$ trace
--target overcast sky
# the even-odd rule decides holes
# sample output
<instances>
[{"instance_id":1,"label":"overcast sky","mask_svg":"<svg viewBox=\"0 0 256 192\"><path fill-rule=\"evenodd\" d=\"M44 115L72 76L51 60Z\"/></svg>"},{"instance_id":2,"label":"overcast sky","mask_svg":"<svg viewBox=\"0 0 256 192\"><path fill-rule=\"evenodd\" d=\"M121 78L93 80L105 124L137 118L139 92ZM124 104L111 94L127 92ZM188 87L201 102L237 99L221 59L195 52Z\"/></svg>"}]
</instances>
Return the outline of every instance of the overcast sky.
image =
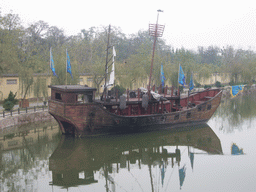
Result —
<instances>
[{"instance_id":1,"label":"overcast sky","mask_svg":"<svg viewBox=\"0 0 256 192\"><path fill-rule=\"evenodd\" d=\"M212 45L220 47L231 45L236 48L251 49L256 50L256 1L250 0L237 1L235 0L216 0L212 1L200 0L157 0L153 1L149 0L131 0L127 1L113 0L74 0L70 1L50 0L39 1L31 0L0 0L0 6L2 15L11 12L20 16L24 25L41 20L45 21L51 26L56 26L64 30L66 35L76 35L82 29L88 29L93 26L110 25L119 26L125 34L137 33L140 30L148 30L148 23L156 23L158 9L165 11L159 15L159 24L165 24L165 30L162 38L175 48L182 48L197 50L198 45L206 47Z\"/></svg>"}]
</instances>

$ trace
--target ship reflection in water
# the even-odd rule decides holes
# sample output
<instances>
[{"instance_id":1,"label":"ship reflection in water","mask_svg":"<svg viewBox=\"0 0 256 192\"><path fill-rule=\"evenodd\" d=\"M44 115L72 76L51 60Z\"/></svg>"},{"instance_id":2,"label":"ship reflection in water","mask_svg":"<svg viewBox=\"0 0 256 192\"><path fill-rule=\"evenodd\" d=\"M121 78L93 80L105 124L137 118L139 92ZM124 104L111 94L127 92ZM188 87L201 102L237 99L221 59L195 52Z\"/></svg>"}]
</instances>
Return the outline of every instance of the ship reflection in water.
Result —
<instances>
[{"instance_id":1,"label":"ship reflection in water","mask_svg":"<svg viewBox=\"0 0 256 192\"><path fill-rule=\"evenodd\" d=\"M104 180L104 187L106 191L113 191L120 186L116 180L124 180L129 178L118 178L119 173L123 170L130 172L134 169L138 171L147 169L149 179L144 179L147 181L151 191L154 191L155 177L155 168L158 169L160 180L159 184L163 186L166 181L167 170L171 171L174 167L178 167L179 182L180 188L185 181L187 167L193 169L194 162L196 159L196 155L207 154L222 154L222 147L219 139L209 126L206 124L200 127L193 128L176 131L166 131L126 135L104 136L106 137L75 139L68 137L62 137L58 146L49 159L49 170L52 171L52 180L49 185L58 186L65 188L75 187L83 185L100 185L99 179ZM144 178L136 178L137 183L142 179ZM102 176L95 179L96 174ZM188 159L188 162L183 162L183 159ZM140 185L141 189L147 190Z\"/></svg>"}]
</instances>

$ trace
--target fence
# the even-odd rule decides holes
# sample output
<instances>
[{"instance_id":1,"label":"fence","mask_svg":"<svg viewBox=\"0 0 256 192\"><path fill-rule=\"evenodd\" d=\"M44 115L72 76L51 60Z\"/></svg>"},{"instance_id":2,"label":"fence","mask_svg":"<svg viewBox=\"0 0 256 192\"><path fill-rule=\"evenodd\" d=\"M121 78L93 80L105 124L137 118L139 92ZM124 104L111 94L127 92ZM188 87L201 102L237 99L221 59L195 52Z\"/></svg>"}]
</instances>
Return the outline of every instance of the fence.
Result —
<instances>
[{"instance_id":1,"label":"fence","mask_svg":"<svg viewBox=\"0 0 256 192\"><path fill-rule=\"evenodd\" d=\"M48 106L44 105L40 106L36 106L32 107L20 108L13 110L7 111L5 110L0 113L0 117L6 118L5 117L17 115L23 113L30 113L40 111L48 111Z\"/></svg>"}]
</instances>

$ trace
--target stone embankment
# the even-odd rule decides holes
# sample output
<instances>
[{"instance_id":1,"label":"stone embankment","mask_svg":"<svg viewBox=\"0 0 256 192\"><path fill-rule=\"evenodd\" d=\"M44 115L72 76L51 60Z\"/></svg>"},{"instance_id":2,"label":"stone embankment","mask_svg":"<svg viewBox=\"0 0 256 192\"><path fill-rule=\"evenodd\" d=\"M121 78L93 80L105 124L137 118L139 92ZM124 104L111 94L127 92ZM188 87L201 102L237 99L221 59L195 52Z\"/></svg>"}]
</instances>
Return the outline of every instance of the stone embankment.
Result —
<instances>
[{"instance_id":1,"label":"stone embankment","mask_svg":"<svg viewBox=\"0 0 256 192\"><path fill-rule=\"evenodd\" d=\"M49 111L41 111L39 112L30 113L15 115L17 116L10 116L5 118L1 118L0 121L0 131L5 128L8 127L16 126L20 126L31 123L40 122L51 120L54 118L47 112Z\"/></svg>"}]
</instances>

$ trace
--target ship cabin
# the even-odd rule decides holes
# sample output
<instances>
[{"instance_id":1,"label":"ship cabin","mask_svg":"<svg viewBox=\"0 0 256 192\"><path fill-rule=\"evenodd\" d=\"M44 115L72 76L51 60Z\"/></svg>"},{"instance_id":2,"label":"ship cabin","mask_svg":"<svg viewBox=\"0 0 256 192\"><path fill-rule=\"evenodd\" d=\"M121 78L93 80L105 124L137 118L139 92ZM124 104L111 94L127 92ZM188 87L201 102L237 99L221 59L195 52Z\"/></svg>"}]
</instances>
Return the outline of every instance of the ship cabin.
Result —
<instances>
[{"instance_id":1,"label":"ship cabin","mask_svg":"<svg viewBox=\"0 0 256 192\"><path fill-rule=\"evenodd\" d=\"M51 99L49 100L64 103L73 104L88 103L92 103L95 99L95 93L97 89L85 86L79 85L50 85L49 88L51 88Z\"/></svg>"}]
</instances>

